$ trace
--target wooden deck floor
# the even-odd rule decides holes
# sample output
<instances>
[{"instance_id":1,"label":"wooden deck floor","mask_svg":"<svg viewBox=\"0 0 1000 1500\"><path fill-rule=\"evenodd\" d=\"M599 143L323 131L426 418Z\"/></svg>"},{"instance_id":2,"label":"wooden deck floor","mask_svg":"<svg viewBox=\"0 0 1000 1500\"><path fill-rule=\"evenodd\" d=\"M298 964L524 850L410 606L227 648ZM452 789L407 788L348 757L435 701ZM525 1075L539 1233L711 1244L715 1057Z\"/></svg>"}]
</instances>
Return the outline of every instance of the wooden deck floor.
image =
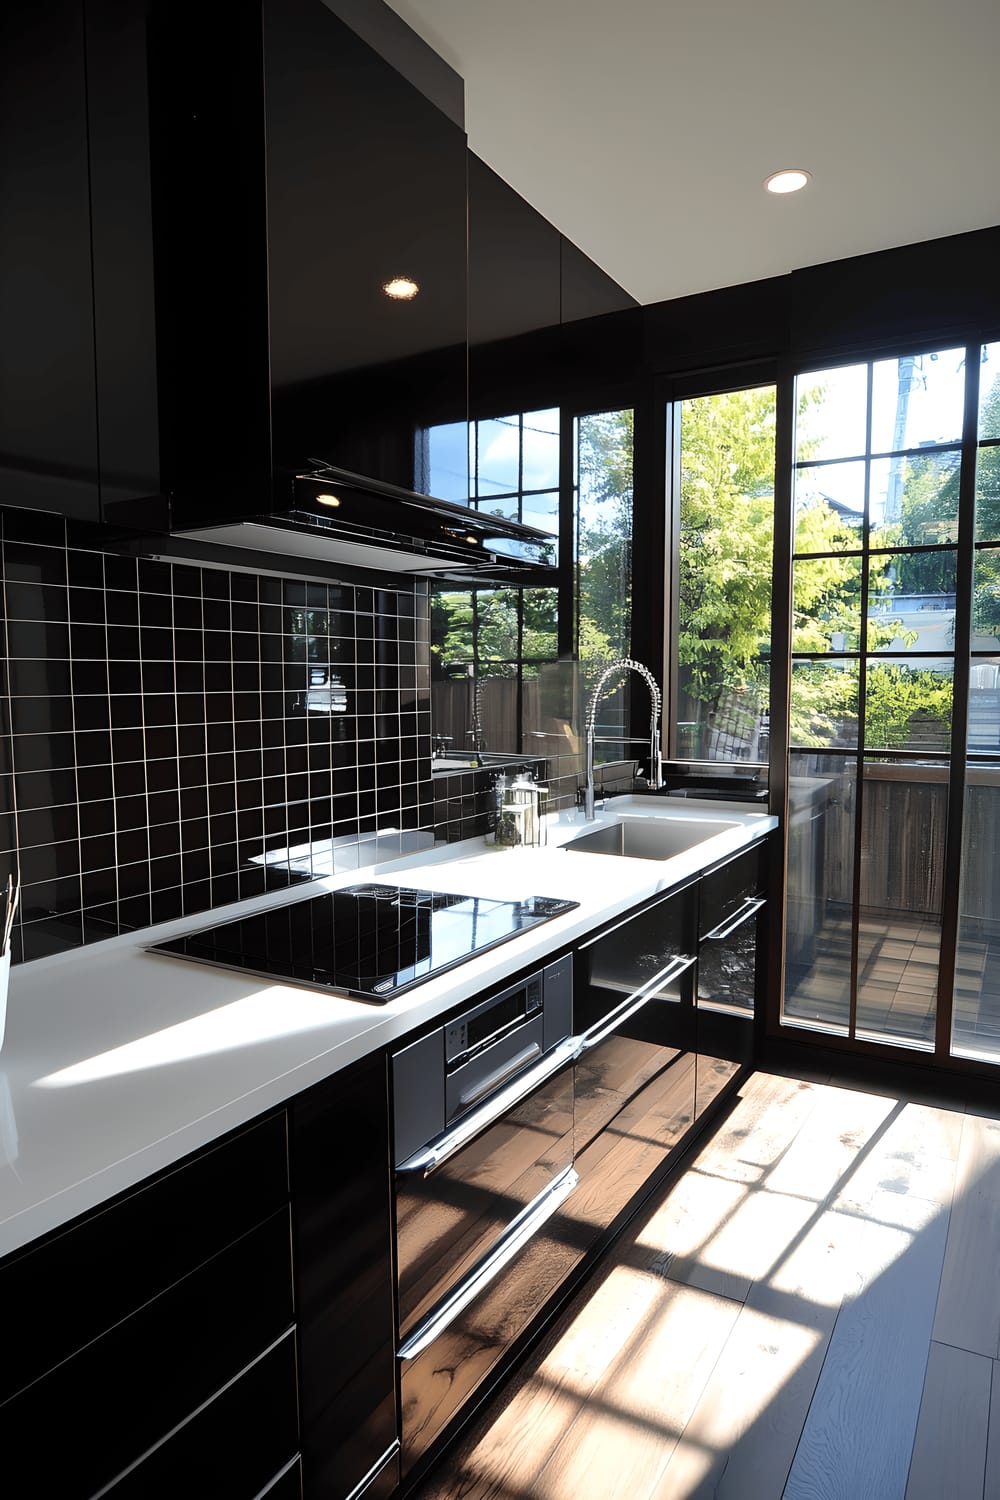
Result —
<instances>
[{"instance_id":1,"label":"wooden deck floor","mask_svg":"<svg viewBox=\"0 0 1000 1500\"><path fill-rule=\"evenodd\" d=\"M1000 1495L1000 1121L974 1112L758 1073L690 1167L629 1232L518 1373L419 1491L419 1500L677 1500L715 1496L734 1500L969 1500Z\"/></svg>"}]
</instances>

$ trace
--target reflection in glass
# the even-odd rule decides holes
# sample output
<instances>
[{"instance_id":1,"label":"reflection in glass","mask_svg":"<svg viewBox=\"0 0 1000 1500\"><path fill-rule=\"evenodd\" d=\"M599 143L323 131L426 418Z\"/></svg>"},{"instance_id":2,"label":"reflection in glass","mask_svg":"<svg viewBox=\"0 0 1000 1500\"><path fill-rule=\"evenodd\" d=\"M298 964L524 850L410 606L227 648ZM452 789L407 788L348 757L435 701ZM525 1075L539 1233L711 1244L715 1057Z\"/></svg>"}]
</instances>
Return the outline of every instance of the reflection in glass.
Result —
<instances>
[{"instance_id":1,"label":"reflection in glass","mask_svg":"<svg viewBox=\"0 0 1000 1500\"><path fill-rule=\"evenodd\" d=\"M953 545L957 542L960 463L960 451L953 450L920 455L873 460L871 467L869 509L872 546L911 545Z\"/></svg>"},{"instance_id":2,"label":"reflection in glass","mask_svg":"<svg viewBox=\"0 0 1000 1500\"><path fill-rule=\"evenodd\" d=\"M978 435L980 440L1000 438L1000 342L984 345L981 354Z\"/></svg>"},{"instance_id":3,"label":"reflection in glass","mask_svg":"<svg viewBox=\"0 0 1000 1500\"><path fill-rule=\"evenodd\" d=\"M964 404L965 348L961 347L917 355L908 355L876 362L873 367L871 452L876 453L895 452L931 444L956 441L961 436Z\"/></svg>"},{"instance_id":4,"label":"reflection in glass","mask_svg":"<svg viewBox=\"0 0 1000 1500\"><path fill-rule=\"evenodd\" d=\"M850 1011L855 788L855 764L840 757L793 753L789 761L788 872L786 907L786 952L783 1020L843 1033L848 1029Z\"/></svg>"},{"instance_id":5,"label":"reflection in glass","mask_svg":"<svg viewBox=\"0 0 1000 1500\"><path fill-rule=\"evenodd\" d=\"M796 383L798 413L796 425L796 462L853 457L865 453L867 401L867 365L859 365L808 373L798 376Z\"/></svg>"},{"instance_id":6,"label":"reflection in glass","mask_svg":"<svg viewBox=\"0 0 1000 1500\"><path fill-rule=\"evenodd\" d=\"M956 552L951 548L927 553L896 552L877 555L870 561L866 647L869 652L892 653L902 661L906 655L932 653L934 658L920 663L925 668L949 670L955 647L954 640L956 573Z\"/></svg>"},{"instance_id":7,"label":"reflection in glass","mask_svg":"<svg viewBox=\"0 0 1000 1500\"><path fill-rule=\"evenodd\" d=\"M862 558L835 555L830 557L796 560L793 567L793 613L792 648L794 653L816 653L856 651L860 648L862 581Z\"/></svg>"},{"instance_id":8,"label":"reflection in glass","mask_svg":"<svg viewBox=\"0 0 1000 1500\"><path fill-rule=\"evenodd\" d=\"M862 1039L931 1049L934 1039L948 804L948 768L945 763L902 766L888 762L868 761L865 766L858 957L857 1035Z\"/></svg>"},{"instance_id":9,"label":"reflection in glass","mask_svg":"<svg viewBox=\"0 0 1000 1500\"><path fill-rule=\"evenodd\" d=\"M795 471L795 526L794 549L795 553L823 553L860 548L864 519L865 489L865 465L863 461L801 467Z\"/></svg>"},{"instance_id":10,"label":"reflection in glass","mask_svg":"<svg viewBox=\"0 0 1000 1500\"><path fill-rule=\"evenodd\" d=\"M871 659L867 667L865 705L865 746L871 750L898 749L925 751L929 753L946 753L950 749L953 691L951 662L941 664L931 671L921 665Z\"/></svg>"},{"instance_id":11,"label":"reflection in glass","mask_svg":"<svg viewBox=\"0 0 1000 1500\"><path fill-rule=\"evenodd\" d=\"M1000 765L968 767L963 826L962 869L959 902L959 922L952 1024L952 1054L994 1062L1000 1061L1000 866L996 857L1000 842Z\"/></svg>"},{"instance_id":12,"label":"reflection in glass","mask_svg":"<svg viewBox=\"0 0 1000 1500\"><path fill-rule=\"evenodd\" d=\"M808 747L827 748L857 746L860 666L856 658L839 661L797 661L792 664L790 695L790 743L797 751Z\"/></svg>"}]
</instances>

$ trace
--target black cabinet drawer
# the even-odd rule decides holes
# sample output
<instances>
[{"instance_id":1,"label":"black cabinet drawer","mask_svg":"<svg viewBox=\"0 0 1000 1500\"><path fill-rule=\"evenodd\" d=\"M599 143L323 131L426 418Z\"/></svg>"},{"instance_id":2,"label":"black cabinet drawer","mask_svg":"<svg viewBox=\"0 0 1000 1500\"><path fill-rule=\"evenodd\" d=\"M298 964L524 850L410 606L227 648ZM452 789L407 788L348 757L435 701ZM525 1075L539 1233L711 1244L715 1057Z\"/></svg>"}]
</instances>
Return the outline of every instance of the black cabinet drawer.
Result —
<instances>
[{"instance_id":1,"label":"black cabinet drawer","mask_svg":"<svg viewBox=\"0 0 1000 1500\"><path fill-rule=\"evenodd\" d=\"M212 1500L254 1500L297 1451L296 1372L294 1332L288 1334L190 1419L107 1492L113 1500L176 1500L180 1495L210 1496ZM295 1495L294 1481L287 1495Z\"/></svg>"},{"instance_id":2,"label":"black cabinet drawer","mask_svg":"<svg viewBox=\"0 0 1000 1500\"><path fill-rule=\"evenodd\" d=\"M261 1225L25 1389L0 1408L0 1449L14 1468L16 1455L31 1469L36 1493L83 1500L137 1460L289 1329L293 1317L289 1211L286 1205Z\"/></svg>"},{"instance_id":3,"label":"black cabinet drawer","mask_svg":"<svg viewBox=\"0 0 1000 1500\"><path fill-rule=\"evenodd\" d=\"M271 1482L270 1486L260 1493L260 1500L302 1500L302 1486L301 1461L297 1456L295 1461Z\"/></svg>"},{"instance_id":4,"label":"black cabinet drawer","mask_svg":"<svg viewBox=\"0 0 1000 1500\"><path fill-rule=\"evenodd\" d=\"M699 917L699 935L702 939L737 915L742 905L751 899L763 896L766 890L766 840L762 840L745 852L705 877L700 884Z\"/></svg>"},{"instance_id":5,"label":"black cabinet drawer","mask_svg":"<svg viewBox=\"0 0 1000 1500\"><path fill-rule=\"evenodd\" d=\"M574 1194L511 1262L435 1340L412 1358L400 1360L402 1471L406 1475L484 1385L510 1349L578 1263L583 1252L575 1244Z\"/></svg>"},{"instance_id":6,"label":"black cabinet drawer","mask_svg":"<svg viewBox=\"0 0 1000 1500\"><path fill-rule=\"evenodd\" d=\"M0 1365L0 1403L144 1305L288 1201L286 1122L281 1111L22 1252L16 1253L0 1266L0 1305L4 1310L4 1357Z\"/></svg>"},{"instance_id":7,"label":"black cabinet drawer","mask_svg":"<svg viewBox=\"0 0 1000 1500\"><path fill-rule=\"evenodd\" d=\"M391 1446L397 1436L391 1234L391 1187L387 1065L384 1057L376 1054L314 1087L294 1101L291 1112L292 1165L297 1325L301 1357L302 1456L304 1493L319 1500L349 1495Z\"/></svg>"},{"instance_id":8,"label":"black cabinet drawer","mask_svg":"<svg viewBox=\"0 0 1000 1500\"><path fill-rule=\"evenodd\" d=\"M574 1032L580 1035L602 1022L619 1004L646 987L681 955L693 955L694 899L697 888L693 886L669 896L651 901L577 949L574 967ZM681 1047L690 1039L658 1032L656 1039ZM681 1007L676 1007L675 1022L680 1023Z\"/></svg>"}]
</instances>

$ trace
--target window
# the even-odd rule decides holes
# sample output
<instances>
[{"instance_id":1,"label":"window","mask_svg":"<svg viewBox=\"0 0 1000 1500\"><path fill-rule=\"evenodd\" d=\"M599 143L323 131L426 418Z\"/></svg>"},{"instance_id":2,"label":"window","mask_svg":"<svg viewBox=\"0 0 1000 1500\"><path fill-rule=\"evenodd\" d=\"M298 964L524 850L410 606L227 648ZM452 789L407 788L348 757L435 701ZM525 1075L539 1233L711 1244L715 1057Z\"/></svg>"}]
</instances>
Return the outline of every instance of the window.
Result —
<instances>
[{"instance_id":1,"label":"window","mask_svg":"<svg viewBox=\"0 0 1000 1500\"><path fill-rule=\"evenodd\" d=\"M456 750L481 749L519 752L533 750L533 693L542 666L558 657L558 591L556 587L534 588L439 584L432 591L431 645L433 734ZM553 535L553 561L557 555L559 522L559 452L560 418L559 410L544 410L431 429L423 438L429 491Z\"/></svg>"},{"instance_id":2,"label":"window","mask_svg":"<svg viewBox=\"0 0 1000 1500\"><path fill-rule=\"evenodd\" d=\"M679 481L674 499L676 638L672 644L673 722L677 758L698 760L760 762L768 759L770 623L774 520L775 386L765 386L687 399L673 405Z\"/></svg>"},{"instance_id":3,"label":"window","mask_svg":"<svg viewBox=\"0 0 1000 1500\"><path fill-rule=\"evenodd\" d=\"M582 718L599 675L609 662L629 657L631 651L634 410L620 409L577 416L574 428L574 487L573 510L576 574L576 635L580 685L578 732L583 730ZM631 681L626 675L610 683L601 703L597 726L597 736L617 743L595 745L595 760L598 764L640 758L642 746L623 743Z\"/></svg>"},{"instance_id":4,"label":"window","mask_svg":"<svg viewBox=\"0 0 1000 1500\"><path fill-rule=\"evenodd\" d=\"M967 350L953 348L802 374L797 383L793 542L789 848L785 1020L856 1038L930 1050L934 1045L943 911L956 656L969 642L956 642L961 456Z\"/></svg>"}]
</instances>

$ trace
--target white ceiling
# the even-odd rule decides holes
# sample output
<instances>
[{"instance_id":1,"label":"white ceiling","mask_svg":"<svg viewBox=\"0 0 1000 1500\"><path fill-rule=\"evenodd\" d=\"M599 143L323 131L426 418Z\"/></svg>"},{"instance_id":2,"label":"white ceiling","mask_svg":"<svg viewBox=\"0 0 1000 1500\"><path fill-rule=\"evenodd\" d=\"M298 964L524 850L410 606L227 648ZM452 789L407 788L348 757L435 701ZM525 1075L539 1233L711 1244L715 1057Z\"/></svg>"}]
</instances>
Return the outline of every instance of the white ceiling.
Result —
<instances>
[{"instance_id":1,"label":"white ceiling","mask_svg":"<svg viewBox=\"0 0 1000 1500\"><path fill-rule=\"evenodd\" d=\"M472 149L642 303L786 273L794 268L1000 223L1000 0L515 0L389 0L395 10L465 77L468 136ZM781 199L763 192L764 176L786 166L806 167L814 179L802 193Z\"/></svg>"}]
</instances>

